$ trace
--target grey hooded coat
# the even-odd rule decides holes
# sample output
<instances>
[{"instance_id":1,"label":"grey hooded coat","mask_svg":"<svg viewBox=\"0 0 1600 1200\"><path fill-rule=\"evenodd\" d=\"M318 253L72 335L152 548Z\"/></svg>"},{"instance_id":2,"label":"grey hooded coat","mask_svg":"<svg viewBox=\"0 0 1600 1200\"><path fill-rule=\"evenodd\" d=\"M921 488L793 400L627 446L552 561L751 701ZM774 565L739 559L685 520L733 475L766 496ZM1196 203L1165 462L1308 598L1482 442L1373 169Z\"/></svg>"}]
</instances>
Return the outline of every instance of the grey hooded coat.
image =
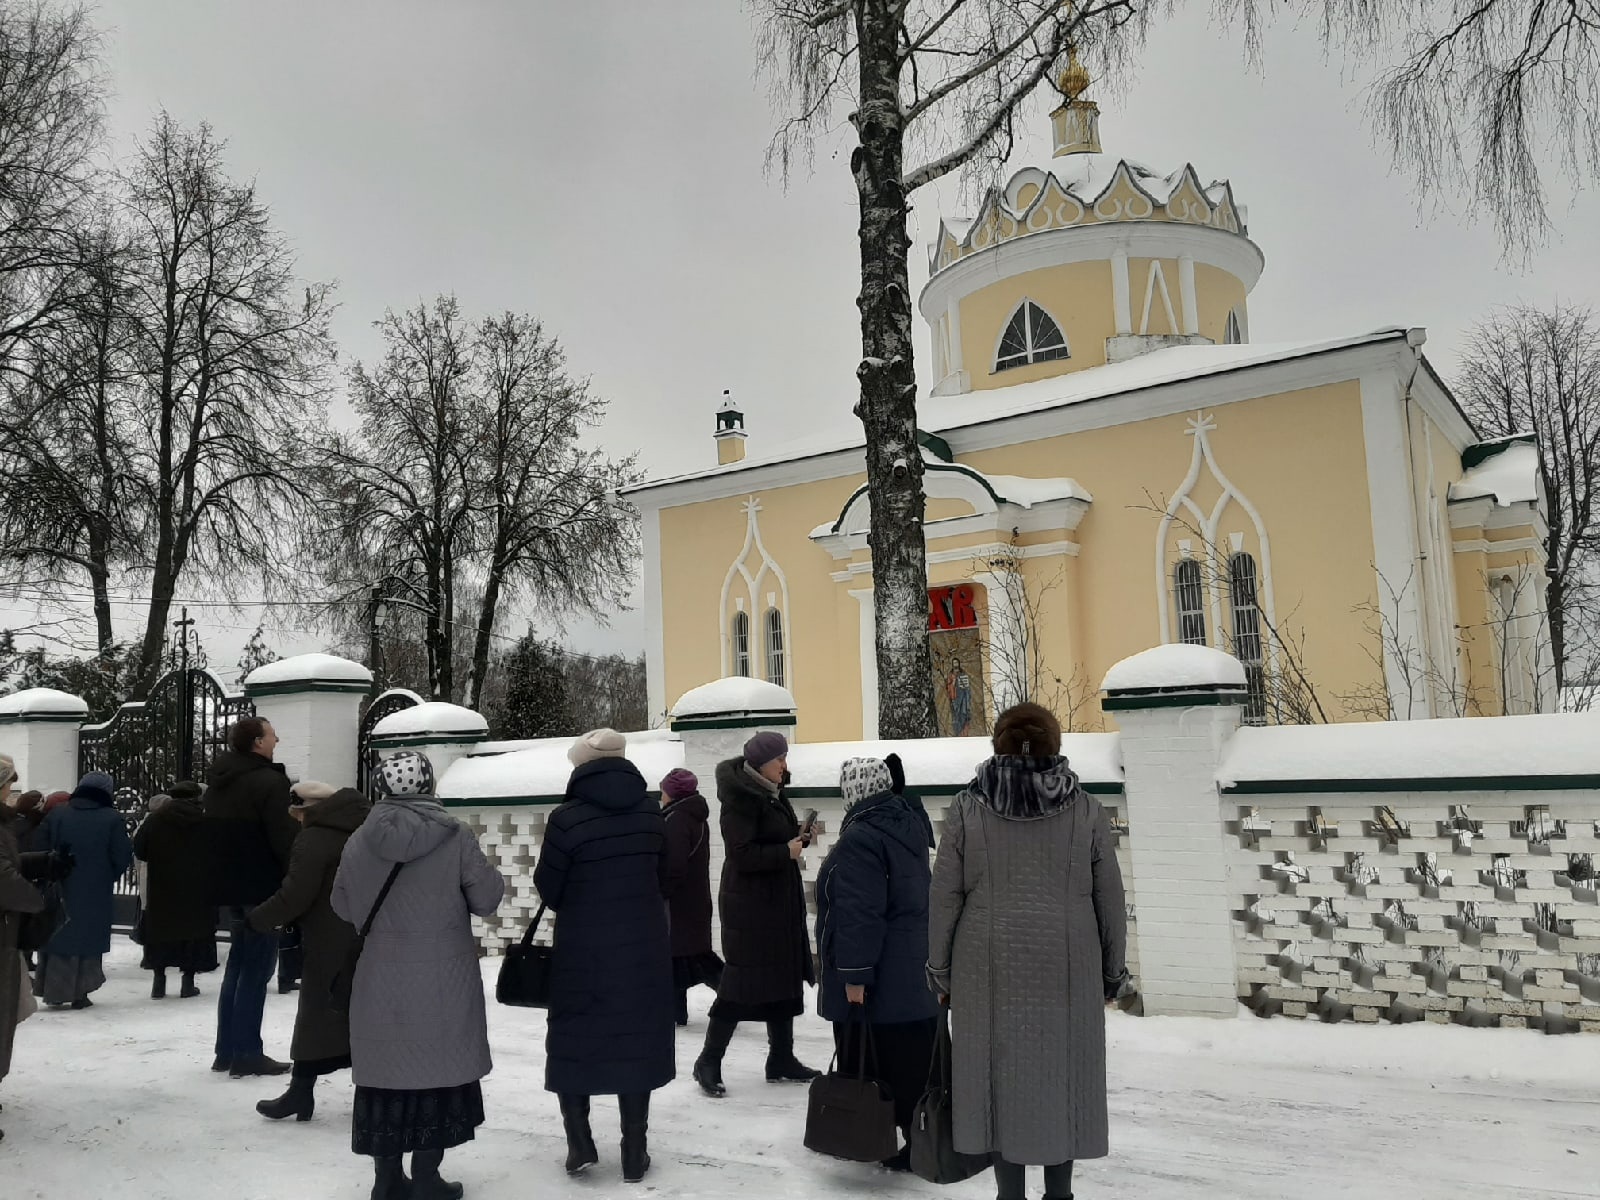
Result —
<instances>
[{"instance_id":1,"label":"grey hooded coat","mask_svg":"<svg viewBox=\"0 0 1600 1200\"><path fill-rule=\"evenodd\" d=\"M1104 1005L1125 980L1125 896L1107 814L1099 802L1084 792L1063 760L999 756L986 762L946 814L930 892L929 975L936 989L950 996L953 1044L953 1117L955 1150L970 1154L995 1153L1012 1163L1049 1165L1108 1154Z\"/></svg>"},{"instance_id":2,"label":"grey hooded coat","mask_svg":"<svg viewBox=\"0 0 1600 1200\"><path fill-rule=\"evenodd\" d=\"M372 926L355 977L349 1024L354 1083L364 1087L405 1090L454 1087L479 1080L491 1070L483 983L470 917L493 914L503 897L506 882L488 861L471 830L430 797L382 797L345 846L331 896L333 911L359 930L395 862L404 863Z\"/></svg>"}]
</instances>

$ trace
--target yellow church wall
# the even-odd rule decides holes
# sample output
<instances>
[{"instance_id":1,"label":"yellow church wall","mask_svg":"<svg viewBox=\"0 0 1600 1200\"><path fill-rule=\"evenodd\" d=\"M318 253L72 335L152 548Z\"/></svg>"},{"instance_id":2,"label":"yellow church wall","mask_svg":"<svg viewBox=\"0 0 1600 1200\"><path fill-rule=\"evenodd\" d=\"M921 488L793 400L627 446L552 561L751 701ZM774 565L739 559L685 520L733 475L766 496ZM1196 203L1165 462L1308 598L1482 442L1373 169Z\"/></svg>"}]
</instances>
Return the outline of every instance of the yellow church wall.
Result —
<instances>
[{"instance_id":1,"label":"yellow church wall","mask_svg":"<svg viewBox=\"0 0 1600 1200\"><path fill-rule=\"evenodd\" d=\"M1106 260L1055 266L1009 277L974 292L960 302L962 357L974 390L984 390L1024 383L1106 363L1105 341L1116 333L1111 300L1111 266ZM1001 332L1024 297L1036 301L1058 322L1068 343L1071 358L993 372L994 360Z\"/></svg>"},{"instance_id":2,"label":"yellow church wall","mask_svg":"<svg viewBox=\"0 0 1600 1200\"><path fill-rule=\"evenodd\" d=\"M1245 317L1248 330L1248 294L1242 281L1228 272L1204 263L1196 263L1195 276L1199 333L1220 345L1226 341L1227 316L1237 307Z\"/></svg>"}]
</instances>

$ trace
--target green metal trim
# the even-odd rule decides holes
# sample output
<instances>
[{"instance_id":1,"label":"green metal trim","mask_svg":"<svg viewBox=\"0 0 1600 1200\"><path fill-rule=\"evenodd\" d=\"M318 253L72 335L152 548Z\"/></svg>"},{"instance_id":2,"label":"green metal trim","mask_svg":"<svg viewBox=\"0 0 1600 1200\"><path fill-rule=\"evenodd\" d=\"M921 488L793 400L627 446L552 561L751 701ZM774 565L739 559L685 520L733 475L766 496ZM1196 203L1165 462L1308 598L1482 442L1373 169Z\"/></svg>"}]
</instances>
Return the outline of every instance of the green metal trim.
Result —
<instances>
[{"instance_id":1,"label":"green metal trim","mask_svg":"<svg viewBox=\"0 0 1600 1200\"><path fill-rule=\"evenodd\" d=\"M448 744L470 744L489 740L488 730L473 732L459 732L437 731L403 735L373 736L368 744L375 749L389 749L423 745Z\"/></svg>"},{"instance_id":2,"label":"green metal trim","mask_svg":"<svg viewBox=\"0 0 1600 1200\"><path fill-rule=\"evenodd\" d=\"M515 796L472 798L440 798L442 804L447 808L469 808L478 807L493 808L516 807L535 807L546 808L558 806L566 801L565 795L553 796ZM646 794L659 803L660 795L659 791L650 791Z\"/></svg>"},{"instance_id":3,"label":"green metal trim","mask_svg":"<svg viewBox=\"0 0 1600 1200\"><path fill-rule=\"evenodd\" d=\"M768 726L793 726L797 724L797 717L792 714L773 714L754 718L746 717L694 717L675 719L670 724L671 731L753 728Z\"/></svg>"},{"instance_id":4,"label":"green metal trim","mask_svg":"<svg viewBox=\"0 0 1600 1200\"><path fill-rule=\"evenodd\" d=\"M372 684L348 680L304 680L254 686L246 685L244 695L249 698L279 695L308 694L344 694L365 695L371 691Z\"/></svg>"},{"instance_id":5,"label":"green metal trim","mask_svg":"<svg viewBox=\"0 0 1600 1200\"><path fill-rule=\"evenodd\" d=\"M954 463L954 457L952 449L947 440L937 435L918 429L917 434L918 444L946 463Z\"/></svg>"},{"instance_id":6,"label":"green metal trim","mask_svg":"<svg viewBox=\"0 0 1600 1200\"><path fill-rule=\"evenodd\" d=\"M1536 444L1536 435L1528 433L1473 444L1466 447L1461 454L1462 469L1471 469L1502 453L1513 445L1522 444Z\"/></svg>"},{"instance_id":7,"label":"green metal trim","mask_svg":"<svg viewBox=\"0 0 1600 1200\"><path fill-rule=\"evenodd\" d=\"M36 723L87 724L90 717L86 714L77 714L36 712L34 713L10 713L0 714L0 725Z\"/></svg>"},{"instance_id":8,"label":"green metal trim","mask_svg":"<svg viewBox=\"0 0 1600 1200\"><path fill-rule=\"evenodd\" d=\"M1226 795L1428 792L1464 791L1536 791L1600 789L1600 775L1580 775L1481 776L1363 779L1252 780L1233 783L1220 789Z\"/></svg>"},{"instance_id":9,"label":"green metal trim","mask_svg":"<svg viewBox=\"0 0 1600 1200\"><path fill-rule=\"evenodd\" d=\"M1109 712L1179 707L1242 706L1248 695L1244 688L1148 693L1123 692L1109 693L1101 702L1102 710Z\"/></svg>"},{"instance_id":10,"label":"green metal trim","mask_svg":"<svg viewBox=\"0 0 1600 1200\"><path fill-rule=\"evenodd\" d=\"M785 790L791 799L822 799L837 800L841 798L837 787L805 787L793 786ZM907 792L920 796L954 796L965 790L965 784L957 785L907 785ZM1085 792L1096 795L1123 795L1124 785L1118 782L1082 783Z\"/></svg>"}]
</instances>

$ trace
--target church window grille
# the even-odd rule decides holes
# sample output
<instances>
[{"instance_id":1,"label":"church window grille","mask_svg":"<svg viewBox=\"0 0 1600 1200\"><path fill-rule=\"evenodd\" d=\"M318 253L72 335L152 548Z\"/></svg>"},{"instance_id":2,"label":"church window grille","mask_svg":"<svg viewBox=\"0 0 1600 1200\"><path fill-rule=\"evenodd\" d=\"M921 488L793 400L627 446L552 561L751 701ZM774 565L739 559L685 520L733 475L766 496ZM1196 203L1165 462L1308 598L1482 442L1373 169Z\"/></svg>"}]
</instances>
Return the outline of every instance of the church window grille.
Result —
<instances>
[{"instance_id":1,"label":"church window grille","mask_svg":"<svg viewBox=\"0 0 1600 1200\"><path fill-rule=\"evenodd\" d=\"M748 677L752 674L750 648L750 624L748 615L742 611L735 614L732 622L731 633L734 672L736 676Z\"/></svg>"},{"instance_id":2,"label":"church window grille","mask_svg":"<svg viewBox=\"0 0 1600 1200\"><path fill-rule=\"evenodd\" d=\"M1258 602L1258 572L1255 558L1248 553L1240 552L1232 556L1229 563L1233 653L1243 664L1246 672L1247 694L1244 719L1247 724L1266 724L1266 704L1261 613Z\"/></svg>"},{"instance_id":3,"label":"church window grille","mask_svg":"<svg viewBox=\"0 0 1600 1200\"><path fill-rule=\"evenodd\" d=\"M766 677L768 681L779 686L786 686L784 630L782 616L777 609L768 609L765 620L765 651Z\"/></svg>"},{"instance_id":4,"label":"church window grille","mask_svg":"<svg viewBox=\"0 0 1600 1200\"><path fill-rule=\"evenodd\" d=\"M1070 352L1066 340L1058 324L1042 308L1030 301L1025 301L1016 310L1007 325L996 355L995 372L1036 363L1070 358Z\"/></svg>"},{"instance_id":5,"label":"church window grille","mask_svg":"<svg viewBox=\"0 0 1600 1200\"><path fill-rule=\"evenodd\" d=\"M1179 639L1183 644L1207 645L1206 621L1204 607L1204 590L1199 564L1192 559L1184 559L1177 564L1174 573L1174 589L1178 618Z\"/></svg>"}]
</instances>

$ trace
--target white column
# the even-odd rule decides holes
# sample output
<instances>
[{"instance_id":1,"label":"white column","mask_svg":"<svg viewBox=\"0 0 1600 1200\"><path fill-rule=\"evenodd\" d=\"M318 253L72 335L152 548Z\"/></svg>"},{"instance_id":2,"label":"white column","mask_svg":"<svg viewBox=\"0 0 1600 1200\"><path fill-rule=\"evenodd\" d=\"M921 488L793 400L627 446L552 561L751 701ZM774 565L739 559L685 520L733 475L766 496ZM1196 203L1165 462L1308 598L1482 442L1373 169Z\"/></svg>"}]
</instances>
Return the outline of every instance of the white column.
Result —
<instances>
[{"instance_id":1,"label":"white column","mask_svg":"<svg viewBox=\"0 0 1600 1200\"><path fill-rule=\"evenodd\" d=\"M1015 601L1020 590L1021 579L1008 579L1006 572L985 572L972 575L973 582L984 586L987 595L989 656L986 666L990 695L993 699L991 718L1019 701L1026 685L1028 668L1028 651L1023 639L1021 625L1022 616Z\"/></svg>"},{"instance_id":2,"label":"white column","mask_svg":"<svg viewBox=\"0 0 1600 1200\"><path fill-rule=\"evenodd\" d=\"M362 665L333 655L307 654L273 662L251 673L244 682L245 695L253 701L257 714L271 722L280 740L276 755L292 780L314 779L338 788L356 784L361 701L371 690L371 673Z\"/></svg>"},{"instance_id":3,"label":"white column","mask_svg":"<svg viewBox=\"0 0 1600 1200\"><path fill-rule=\"evenodd\" d=\"M1111 262L1115 328L1117 336L1131 336L1132 328L1129 269L1129 262L1127 252L1120 249L1113 252Z\"/></svg>"},{"instance_id":4,"label":"white column","mask_svg":"<svg viewBox=\"0 0 1600 1200\"><path fill-rule=\"evenodd\" d=\"M647 685L648 715L651 721L665 715L666 709L664 666L664 629L660 535L660 509L652 506L640 505L640 523L643 564L641 575Z\"/></svg>"},{"instance_id":5,"label":"white column","mask_svg":"<svg viewBox=\"0 0 1600 1200\"><path fill-rule=\"evenodd\" d=\"M16 790L37 790L47 793L59 790L72 790L79 778L79 733L88 713L87 703L75 695L47 688L33 688L0 699L0 750L12 757L17 771Z\"/></svg>"},{"instance_id":6,"label":"white column","mask_svg":"<svg viewBox=\"0 0 1600 1200\"><path fill-rule=\"evenodd\" d=\"M859 646L858 650L860 666L863 740L876 740L879 736L879 698L876 653L874 592L871 588L849 591L849 594L859 604Z\"/></svg>"},{"instance_id":7,"label":"white column","mask_svg":"<svg viewBox=\"0 0 1600 1200\"><path fill-rule=\"evenodd\" d=\"M949 351L947 369L948 374L958 374L964 370L964 360L962 343L959 299L952 299L947 306L947 322L949 338Z\"/></svg>"},{"instance_id":8,"label":"white column","mask_svg":"<svg viewBox=\"0 0 1600 1200\"><path fill-rule=\"evenodd\" d=\"M1186 335L1197 335L1199 331L1199 318L1196 292L1194 259L1188 255L1179 257L1180 288L1182 311L1182 332Z\"/></svg>"}]
</instances>

